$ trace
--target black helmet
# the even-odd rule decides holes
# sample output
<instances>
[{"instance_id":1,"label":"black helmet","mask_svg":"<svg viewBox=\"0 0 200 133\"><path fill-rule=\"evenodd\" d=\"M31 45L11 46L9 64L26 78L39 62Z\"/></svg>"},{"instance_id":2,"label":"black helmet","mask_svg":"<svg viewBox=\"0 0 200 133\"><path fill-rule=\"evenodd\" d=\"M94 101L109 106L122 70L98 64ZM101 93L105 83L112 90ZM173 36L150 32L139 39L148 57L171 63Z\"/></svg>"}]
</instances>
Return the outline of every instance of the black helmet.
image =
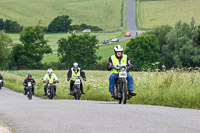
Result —
<instances>
[{"instance_id":1,"label":"black helmet","mask_svg":"<svg viewBox=\"0 0 200 133\"><path fill-rule=\"evenodd\" d=\"M32 75L31 74L27 74L27 78L30 77L32 78Z\"/></svg>"}]
</instances>

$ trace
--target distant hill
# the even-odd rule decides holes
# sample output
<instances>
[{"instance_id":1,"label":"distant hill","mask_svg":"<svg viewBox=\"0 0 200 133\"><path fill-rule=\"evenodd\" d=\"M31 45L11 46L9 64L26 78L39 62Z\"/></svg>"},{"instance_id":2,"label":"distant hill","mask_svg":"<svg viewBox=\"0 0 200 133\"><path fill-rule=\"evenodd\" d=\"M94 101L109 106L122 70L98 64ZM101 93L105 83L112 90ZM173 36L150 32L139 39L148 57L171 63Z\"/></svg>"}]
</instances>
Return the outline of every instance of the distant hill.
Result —
<instances>
[{"instance_id":1,"label":"distant hill","mask_svg":"<svg viewBox=\"0 0 200 133\"><path fill-rule=\"evenodd\" d=\"M105 30L115 30L119 29L121 22L121 16L122 0L0 0L0 18L9 19L19 22L22 25L36 25L40 23L43 26L47 26L54 17L61 15L68 15L73 21L72 25L73 24L79 24L83 23L91 25L97 26L104 29Z\"/></svg>"}]
</instances>

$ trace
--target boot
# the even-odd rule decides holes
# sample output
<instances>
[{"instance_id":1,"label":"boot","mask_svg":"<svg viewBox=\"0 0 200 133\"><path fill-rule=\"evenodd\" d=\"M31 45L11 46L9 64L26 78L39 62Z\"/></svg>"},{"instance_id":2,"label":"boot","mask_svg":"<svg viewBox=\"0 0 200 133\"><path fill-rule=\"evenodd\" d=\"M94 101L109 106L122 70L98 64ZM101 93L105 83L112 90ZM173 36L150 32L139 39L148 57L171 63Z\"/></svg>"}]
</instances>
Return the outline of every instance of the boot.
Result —
<instances>
[{"instance_id":1,"label":"boot","mask_svg":"<svg viewBox=\"0 0 200 133\"><path fill-rule=\"evenodd\" d=\"M58 96L56 94L56 88L54 88L54 96Z\"/></svg>"},{"instance_id":2,"label":"boot","mask_svg":"<svg viewBox=\"0 0 200 133\"><path fill-rule=\"evenodd\" d=\"M32 90L32 95L34 95L34 87Z\"/></svg>"},{"instance_id":3,"label":"boot","mask_svg":"<svg viewBox=\"0 0 200 133\"><path fill-rule=\"evenodd\" d=\"M84 94L86 93L83 91L83 87L81 83L81 93Z\"/></svg>"},{"instance_id":4,"label":"boot","mask_svg":"<svg viewBox=\"0 0 200 133\"><path fill-rule=\"evenodd\" d=\"M72 90L70 85L70 93L67 95L72 95Z\"/></svg>"},{"instance_id":5,"label":"boot","mask_svg":"<svg viewBox=\"0 0 200 133\"><path fill-rule=\"evenodd\" d=\"M111 93L111 97L115 97L115 94L113 90Z\"/></svg>"},{"instance_id":6,"label":"boot","mask_svg":"<svg viewBox=\"0 0 200 133\"><path fill-rule=\"evenodd\" d=\"M134 96L136 96L136 93L133 93L133 91L129 91L129 95Z\"/></svg>"},{"instance_id":7,"label":"boot","mask_svg":"<svg viewBox=\"0 0 200 133\"><path fill-rule=\"evenodd\" d=\"M27 90L24 90L24 95L27 95Z\"/></svg>"}]
</instances>

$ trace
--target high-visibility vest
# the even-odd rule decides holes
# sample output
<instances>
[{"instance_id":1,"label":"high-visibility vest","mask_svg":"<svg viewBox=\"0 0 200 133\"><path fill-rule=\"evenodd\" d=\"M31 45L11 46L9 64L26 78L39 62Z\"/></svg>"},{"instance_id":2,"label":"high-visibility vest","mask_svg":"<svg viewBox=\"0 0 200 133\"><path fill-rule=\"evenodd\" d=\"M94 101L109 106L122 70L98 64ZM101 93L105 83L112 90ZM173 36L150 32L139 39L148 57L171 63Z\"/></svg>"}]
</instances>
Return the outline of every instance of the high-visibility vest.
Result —
<instances>
[{"instance_id":1,"label":"high-visibility vest","mask_svg":"<svg viewBox=\"0 0 200 133\"><path fill-rule=\"evenodd\" d=\"M73 68L73 66L71 69L72 73L71 80L75 81L77 77L80 77L81 79L80 68L77 69L80 70L76 73Z\"/></svg>"},{"instance_id":2,"label":"high-visibility vest","mask_svg":"<svg viewBox=\"0 0 200 133\"><path fill-rule=\"evenodd\" d=\"M119 63L119 61L115 55L113 55L111 56L112 64L113 64L115 68L120 69L120 67L116 67L116 66L121 64L122 65L127 65L127 55L123 54L122 57L121 61ZM118 74L118 73L114 68L113 70L112 68L111 73L115 73Z\"/></svg>"}]
</instances>

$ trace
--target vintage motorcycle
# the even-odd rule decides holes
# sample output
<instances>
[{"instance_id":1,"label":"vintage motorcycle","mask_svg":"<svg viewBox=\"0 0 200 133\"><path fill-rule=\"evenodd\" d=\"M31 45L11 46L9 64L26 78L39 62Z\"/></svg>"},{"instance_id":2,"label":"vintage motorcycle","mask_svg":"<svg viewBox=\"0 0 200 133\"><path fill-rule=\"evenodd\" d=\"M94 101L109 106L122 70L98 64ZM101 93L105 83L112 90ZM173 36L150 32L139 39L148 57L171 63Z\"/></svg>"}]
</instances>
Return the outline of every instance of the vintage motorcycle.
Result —
<instances>
[{"instance_id":1,"label":"vintage motorcycle","mask_svg":"<svg viewBox=\"0 0 200 133\"><path fill-rule=\"evenodd\" d=\"M116 90L115 94L115 97L113 98L117 99L119 104L124 103L122 104L126 104L127 100L131 98L132 96L128 94L127 85L127 80L126 82L128 67L127 69L127 65L118 65L113 69L116 69L119 73L119 77L116 82L115 85L116 87L115 92ZM115 68L118 67L119 67L119 69Z\"/></svg>"}]
</instances>

